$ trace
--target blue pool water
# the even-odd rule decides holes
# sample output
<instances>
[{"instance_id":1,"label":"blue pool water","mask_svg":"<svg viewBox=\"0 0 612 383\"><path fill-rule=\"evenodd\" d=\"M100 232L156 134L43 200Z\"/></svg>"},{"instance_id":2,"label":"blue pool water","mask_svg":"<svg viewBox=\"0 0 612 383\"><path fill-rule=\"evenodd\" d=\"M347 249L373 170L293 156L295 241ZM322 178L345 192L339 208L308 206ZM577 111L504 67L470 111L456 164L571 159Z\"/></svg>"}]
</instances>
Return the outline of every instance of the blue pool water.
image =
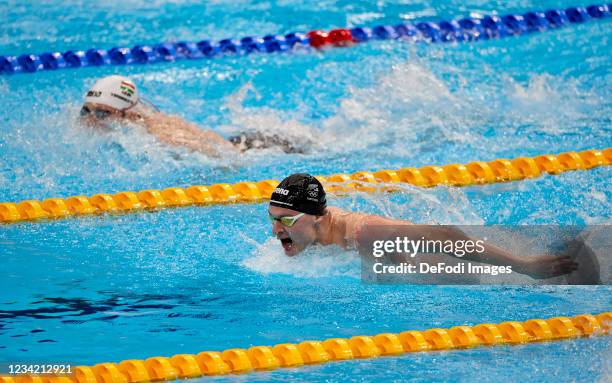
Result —
<instances>
[{"instance_id":1,"label":"blue pool water","mask_svg":"<svg viewBox=\"0 0 612 383\"><path fill-rule=\"evenodd\" d=\"M9 201L284 177L295 170L321 174L482 160L612 146L611 25L610 19L527 36L459 45L418 45L397 41L369 43L346 49L278 55L257 55L144 66L92 68L0 77L0 201ZM336 248L315 248L294 259L286 259L271 234L264 204L186 208L121 216L90 217L43 223L26 223L0 227L0 361L66 361L83 364L289 342L489 322L610 311L612 296L610 287L501 286L473 287L427 286L381 286L360 284L358 255ZM449 2L395 1L326 1L313 4L295 1L174 2L129 0L93 5L89 2L0 2L0 54L16 54L185 39L220 38L415 20L439 20L498 10L502 13L581 5L570 1ZM330 204L425 223L480 224L610 224L612 192L609 167L512 183L463 188L408 188L394 195L365 195L330 199ZM218 379L249 381L371 381L375 380L454 381L604 381L610 378L610 337L543 344L490 348L335 363ZM247 154L237 159L215 160L164 146L133 130L121 129L106 135L92 135L75 121L85 91L97 78L114 73L130 75L145 95L166 112L177 114L226 136L244 130L282 131L298 140L317 139L307 154L290 156L271 150Z\"/></svg>"}]
</instances>

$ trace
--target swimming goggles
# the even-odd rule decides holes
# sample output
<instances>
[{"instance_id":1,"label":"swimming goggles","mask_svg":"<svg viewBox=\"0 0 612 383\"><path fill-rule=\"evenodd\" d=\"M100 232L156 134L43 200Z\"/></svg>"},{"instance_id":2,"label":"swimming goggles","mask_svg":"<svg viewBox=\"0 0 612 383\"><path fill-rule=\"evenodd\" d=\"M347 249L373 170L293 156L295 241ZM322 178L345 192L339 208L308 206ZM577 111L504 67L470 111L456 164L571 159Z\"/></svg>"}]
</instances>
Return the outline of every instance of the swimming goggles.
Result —
<instances>
[{"instance_id":1,"label":"swimming goggles","mask_svg":"<svg viewBox=\"0 0 612 383\"><path fill-rule=\"evenodd\" d=\"M83 106L80 111L80 116L83 117L87 116L92 115L97 119L104 119L111 115L112 113L111 111L100 109L94 108L90 108L87 106Z\"/></svg>"},{"instance_id":2,"label":"swimming goggles","mask_svg":"<svg viewBox=\"0 0 612 383\"><path fill-rule=\"evenodd\" d=\"M287 227L292 227L301 217L305 215L305 213L301 213L294 216L290 216L276 217L270 214L269 213L269 218L271 222L278 221L283 225Z\"/></svg>"}]
</instances>

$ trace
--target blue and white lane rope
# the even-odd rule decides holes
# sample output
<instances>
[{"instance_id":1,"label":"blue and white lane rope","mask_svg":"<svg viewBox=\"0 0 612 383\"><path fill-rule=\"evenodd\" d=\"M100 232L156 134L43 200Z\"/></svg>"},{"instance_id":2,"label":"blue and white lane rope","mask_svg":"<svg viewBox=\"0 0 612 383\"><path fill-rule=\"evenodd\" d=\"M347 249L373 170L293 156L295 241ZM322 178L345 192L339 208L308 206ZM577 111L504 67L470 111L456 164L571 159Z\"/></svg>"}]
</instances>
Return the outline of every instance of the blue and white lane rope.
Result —
<instances>
[{"instance_id":1,"label":"blue and white lane rope","mask_svg":"<svg viewBox=\"0 0 612 383\"><path fill-rule=\"evenodd\" d=\"M612 4L581 7L570 7L566 9L550 9L543 12L533 11L522 14L515 14L468 17L457 20L434 22L402 23L393 26L381 25L370 28L364 27L335 29L328 32L314 30L307 33L292 32L285 35L267 35L262 38L256 37L244 37L240 39L224 39L216 42L207 40L196 42L168 42L148 45L140 44L131 48L123 47L114 47L108 50L95 48L84 50L71 50L64 52L47 52L40 54L24 54L16 56L0 56L0 74L28 73L65 68L77 68L95 66L146 64L162 62L172 62L183 59L197 59L212 58L228 55L244 55L258 52L269 53L290 51L298 47L309 49L316 48L345 46L372 40L402 39L433 43L476 41L520 35L557 28L570 24L575 24L612 17Z\"/></svg>"}]
</instances>

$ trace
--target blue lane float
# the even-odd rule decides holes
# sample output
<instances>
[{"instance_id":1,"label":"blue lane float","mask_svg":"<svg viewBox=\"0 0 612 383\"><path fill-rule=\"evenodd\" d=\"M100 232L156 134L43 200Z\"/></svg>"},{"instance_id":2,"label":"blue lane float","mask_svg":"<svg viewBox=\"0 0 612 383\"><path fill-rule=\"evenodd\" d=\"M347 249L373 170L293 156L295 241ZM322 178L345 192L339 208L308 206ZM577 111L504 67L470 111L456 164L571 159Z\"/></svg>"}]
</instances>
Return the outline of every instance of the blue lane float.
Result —
<instances>
[{"instance_id":1,"label":"blue lane float","mask_svg":"<svg viewBox=\"0 0 612 383\"><path fill-rule=\"evenodd\" d=\"M328 47L342 47L374 40L401 39L432 43L460 42L475 41L514 36L554 29L570 24L575 24L612 17L612 4L581 7L570 7L566 9L551 9L544 11L531 11L524 14L488 15L436 22L403 23L392 26L384 25L346 29L335 29L329 32L315 30L307 33L294 32L284 35L267 35L261 38L249 36L238 39L224 39L216 42L207 40L196 42L183 41L136 45L131 48L117 46L107 50L94 48L86 50L71 50L64 52L46 52L39 55L33 54L24 54L16 56L0 56L0 74L33 73L40 71L98 66L140 65L189 59L208 59L228 55L246 55L256 53L271 53L291 51L296 48L317 49Z\"/></svg>"}]
</instances>

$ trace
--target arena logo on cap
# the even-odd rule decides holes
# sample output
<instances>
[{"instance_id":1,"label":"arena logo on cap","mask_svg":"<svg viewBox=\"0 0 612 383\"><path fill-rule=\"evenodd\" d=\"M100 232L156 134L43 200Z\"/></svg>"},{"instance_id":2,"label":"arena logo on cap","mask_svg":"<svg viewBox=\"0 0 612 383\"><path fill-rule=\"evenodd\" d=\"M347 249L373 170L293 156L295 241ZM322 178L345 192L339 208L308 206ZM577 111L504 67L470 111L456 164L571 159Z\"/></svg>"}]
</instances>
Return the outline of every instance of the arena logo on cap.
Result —
<instances>
[{"instance_id":1,"label":"arena logo on cap","mask_svg":"<svg viewBox=\"0 0 612 383\"><path fill-rule=\"evenodd\" d=\"M102 92L100 91L91 90L87 92L86 97L100 97L102 94Z\"/></svg>"},{"instance_id":2,"label":"arena logo on cap","mask_svg":"<svg viewBox=\"0 0 612 383\"><path fill-rule=\"evenodd\" d=\"M289 194L289 190L281 188L276 188L274 191L274 193L281 194L281 195L285 195L285 196Z\"/></svg>"},{"instance_id":3,"label":"arena logo on cap","mask_svg":"<svg viewBox=\"0 0 612 383\"><path fill-rule=\"evenodd\" d=\"M122 81L120 86L122 93L123 94L128 97L132 97L135 91L135 86L132 84L128 82L124 81Z\"/></svg>"}]
</instances>

